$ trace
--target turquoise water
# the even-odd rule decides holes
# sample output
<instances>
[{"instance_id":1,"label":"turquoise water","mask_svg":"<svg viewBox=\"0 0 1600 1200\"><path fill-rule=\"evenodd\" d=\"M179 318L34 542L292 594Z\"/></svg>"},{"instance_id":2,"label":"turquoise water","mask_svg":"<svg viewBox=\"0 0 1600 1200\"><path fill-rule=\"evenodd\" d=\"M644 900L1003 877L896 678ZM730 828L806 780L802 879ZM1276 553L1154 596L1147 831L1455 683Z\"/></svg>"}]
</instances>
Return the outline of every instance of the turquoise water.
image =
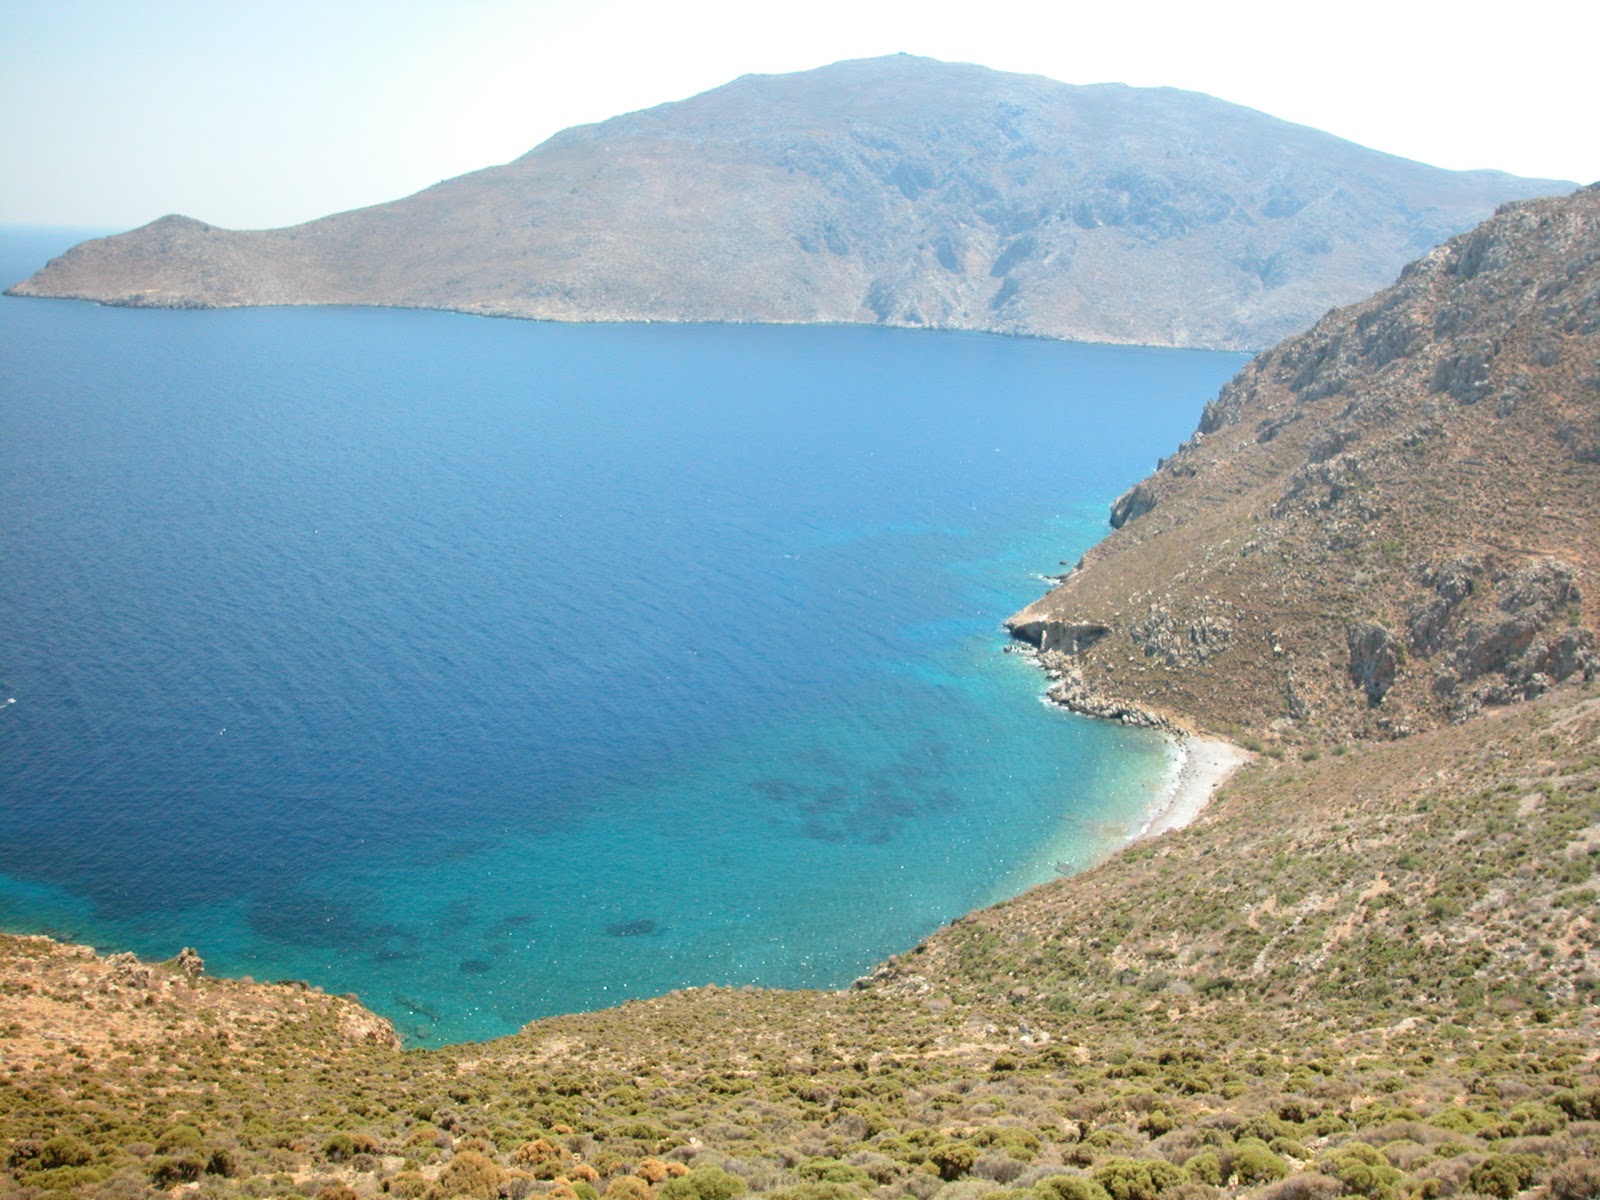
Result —
<instances>
[{"instance_id":1,"label":"turquoise water","mask_svg":"<svg viewBox=\"0 0 1600 1200\"><path fill-rule=\"evenodd\" d=\"M136 311L7 298L0 302L0 481L6 557L1 583L0 924L163 957L194 944L215 973L301 979L360 997L419 1045L499 1035L533 1018L701 983L839 986L958 915L1109 852L1137 827L1168 765L1160 739L1064 715L1039 702L1043 679L1004 647L1000 621L1104 533L1106 503L1179 442L1242 357L842 327L558 326L374 309ZM19 278L72 238L14 230L5 242L7 277Z\"/></svg>"}]
</instances>

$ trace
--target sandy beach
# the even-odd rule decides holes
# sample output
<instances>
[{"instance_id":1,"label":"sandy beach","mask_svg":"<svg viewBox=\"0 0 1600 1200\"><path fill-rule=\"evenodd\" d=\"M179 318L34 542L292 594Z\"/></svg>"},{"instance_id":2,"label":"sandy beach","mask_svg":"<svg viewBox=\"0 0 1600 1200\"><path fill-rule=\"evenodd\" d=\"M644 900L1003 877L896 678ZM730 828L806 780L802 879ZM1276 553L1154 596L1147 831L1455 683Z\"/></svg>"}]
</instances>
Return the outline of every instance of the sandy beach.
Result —
<instances>
[{"instance_id":1,"label":"sandy beach","mask_svg":"<svg viewBox=\"0 0 1600 1200\"><path fill-rule=\"evenodd\" d=\"M1167 779L1162 793L1146 822L1132 840L1139 840L1182 828L1192 822L1204 808L1216 790L1237 767L1250 759L1250 754L1242 748L1221 740L1180 735L1174 738L1174 766Z\"/></svg>"}]
</instances>

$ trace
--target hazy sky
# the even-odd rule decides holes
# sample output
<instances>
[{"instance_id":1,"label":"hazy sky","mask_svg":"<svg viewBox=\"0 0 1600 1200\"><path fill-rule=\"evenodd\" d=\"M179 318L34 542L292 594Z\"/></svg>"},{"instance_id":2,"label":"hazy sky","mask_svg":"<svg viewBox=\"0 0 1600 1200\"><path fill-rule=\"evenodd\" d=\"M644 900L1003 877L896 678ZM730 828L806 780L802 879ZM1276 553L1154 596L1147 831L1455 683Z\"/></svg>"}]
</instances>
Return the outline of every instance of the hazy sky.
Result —
<instances>
[{"instance_id":1,"label":"hazy sky","mask_svg":"<svg viewBox=\"0 0 1600 1200\"><path fill-rule=\"evenodd\" d=\"M229 227L274 227L411 193L440 179L516 157L559 129L697 93L746 73L777 73L900 50L1080 83L1111 81L1196 89L1404 156L1452 168L1488 167L1586 182L1600 179L1600 90L1595 85L1600 6L1591 0L1537 0L1519 5L1370 0L1306 6L1287 0L1150 0L1146 2L865 0L397 0L0 0L0 222L128 227L176 211Z\"/></svg>"}]
</instances>

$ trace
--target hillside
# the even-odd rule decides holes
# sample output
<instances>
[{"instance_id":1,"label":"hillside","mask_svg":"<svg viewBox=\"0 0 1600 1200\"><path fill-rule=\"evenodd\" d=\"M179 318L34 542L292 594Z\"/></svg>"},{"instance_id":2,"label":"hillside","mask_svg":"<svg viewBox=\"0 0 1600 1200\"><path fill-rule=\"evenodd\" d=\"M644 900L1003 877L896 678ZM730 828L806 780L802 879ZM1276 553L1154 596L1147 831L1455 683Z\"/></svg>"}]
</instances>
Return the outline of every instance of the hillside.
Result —
<instances>
[{"instance_id":1,"label":"hillside","mask_svg":"<svg viewBox=\"0 0 1600 1200\"><path fill-rule=\"evenodd\" d=\"M364 303L559 320L858 322L992 331L1094 341L1219 348L1260 348L1388 282L1403 263L1510 199L1565 191L1570 185L1487 172L1448 172L1397 158L1199 94L1110 84L1078 86L901 55L780 76L748 76L697 97L560 133L514 162L451 179L404 199L279 230L235 233L178 215L72 249L11 292L164 307Z\"/></svg>"},{"instance_id":2,"label":"hillside","mask_svg":"<svg viewBox=\"0 0 1600 1200\"><path fill-rule=\"evenodd\" d=\"M1059 699L1088 711L1170 714L1217 731L1275 732L1292 741L1338 741L1354 734L1388 736L1459 719L1600 669L1600 298L1600 186L1564 198L1516 204L1408 267L1395 285L1258 356L1206 409L1196 434L1113 506L1114 530L1057 589L1008 621L1016 634L1043 646Z\"/></svg>"}]
</instances>

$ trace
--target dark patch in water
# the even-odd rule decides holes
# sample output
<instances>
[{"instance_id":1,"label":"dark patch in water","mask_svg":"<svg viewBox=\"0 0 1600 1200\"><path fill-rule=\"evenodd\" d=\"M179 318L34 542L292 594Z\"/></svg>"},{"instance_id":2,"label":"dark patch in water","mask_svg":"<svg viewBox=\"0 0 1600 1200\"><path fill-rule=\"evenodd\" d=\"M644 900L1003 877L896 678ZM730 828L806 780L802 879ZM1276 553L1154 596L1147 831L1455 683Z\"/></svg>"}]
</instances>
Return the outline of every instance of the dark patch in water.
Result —
<instances>
[{"instance_id":1,"label":"dark patch in water","mask_svg":"<svg viewBox=\"0 0 1600 1200\"><path fill-rule=\"evenodd\" d=\"M941 742L926 742L906 750L896 761L863 773L825 748L810 749L794 756L814 769L814 774L832 774L834 779L805 784L786 778L764 778L753 781L751 787L797 821L806 837L826 843L880 845L893 841L907 824L955 810L961 801L957 793L945 784L950 748Z\"/></svg>"},{"instance_id":2,"label":"dark patch in water","mask_svg":"<svg viewBox=\"0 0 1600 1200\"><path fill-rule=\"evenodd\" d=\"M438 1022L443 1019L441 1014L421 1001L396 993L393 997L395 1003L433 1022Z\"/></svg>"},{"instance_id":3,"label":"dark patch in water","mask_svg":"<svg viewBox=\"0 0 1600 1200\"><path fill-rule=\"evenodd\" d=\"M432 867L463 860L488 848L488 843L475 840L461 840L455 842L433 846L422 851L419 855L419 862L425 867Z\"/></svg>"},{"instance_id":4,"label":"dark patch in water","mask_svg":"<svg viewBox=\"0 0 1600 1200\"><path fill-rule=\"evenodd\" d=\"M388 942L409 940L407 932L395 924L363 921L326 898L293 893L254 896L247 912L247 920L253 930L264 937L294 945L310 946L370 954L374 948Z\"/></svg>"},{"instance_id":5,"label":"dark patch in water","mask_svg":"<svg viewBox=\"0 0 1600 1200\"><path fill-rule=\"evenodd\" d=\"M608 935L616 937L631 937L654 936L661 932L661 928L655 920L646 918L614 923L606 926L605 931Z\"/></svg>"},{"instance_id":6,"label":"dark patch in water","mask_svg":"<svg viewBox=\"0 0 1600 1200\"><path fill-rule=\"evenodd\" d=\"M491 966L487 961L480 959L469 959L459 962L459 969L462 973L471 974L485 974L491 970Z\"/></svg>"}]
</instances>

